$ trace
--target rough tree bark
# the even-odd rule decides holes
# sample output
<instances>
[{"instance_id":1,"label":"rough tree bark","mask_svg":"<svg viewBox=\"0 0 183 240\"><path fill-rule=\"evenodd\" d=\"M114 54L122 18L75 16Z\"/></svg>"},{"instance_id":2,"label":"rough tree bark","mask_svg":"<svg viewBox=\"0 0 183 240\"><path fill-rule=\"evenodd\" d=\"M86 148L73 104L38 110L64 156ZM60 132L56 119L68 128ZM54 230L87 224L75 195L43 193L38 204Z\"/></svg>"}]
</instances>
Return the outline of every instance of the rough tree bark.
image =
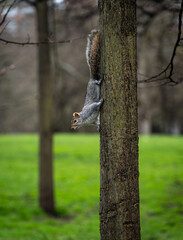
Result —
<instances>
[{"instance_id":1,"label":"rough tree bark","mask_svg":"<svg viewBox=\"0 0 183 240\"><path fill-rule=\"evenodd\" d=\"M40 150L39 173L39 199L40 207L45 211L52 214L54 213L54 198L53 175L53 165L52 142L52 84L51 67L50 48L50 44L41 44L38 46L39 76L39 91L40 95L39 104L40 131ZM39 42L43 41L48 40L49 33L48 20L48 8L47 1L43 0L36 1L37 16L38 32L38 38Z\"/></svg>"},{"instance_id":2,"label":"rough tree bark","mask_svg":"<svg viewBox=\"0 0 183 240\"><path fill-rule=\"evenodd\" d=\"M135 1L129 0L99 0L100 24L102 39L101 72L103 81L102 84L101 95L104 101L101 111L101 123L100 140L101 150L100 154L101 160L101 168L100 172L101 176L100 198L100 231L102 240L140 240L139 199L139 185L138 154L138 137L137 114L137 66L136 43L136 8Z\"/></svg>"}]
</instances>

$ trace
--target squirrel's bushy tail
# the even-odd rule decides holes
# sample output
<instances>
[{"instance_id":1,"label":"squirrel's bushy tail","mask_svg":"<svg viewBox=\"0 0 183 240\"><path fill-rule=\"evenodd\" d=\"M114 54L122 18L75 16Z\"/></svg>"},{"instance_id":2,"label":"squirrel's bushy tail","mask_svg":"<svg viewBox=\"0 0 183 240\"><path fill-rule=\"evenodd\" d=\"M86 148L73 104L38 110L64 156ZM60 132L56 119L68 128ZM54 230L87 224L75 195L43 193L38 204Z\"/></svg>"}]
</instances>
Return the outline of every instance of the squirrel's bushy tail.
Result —
<instances>
[{"instance_id":1,"label":"squirrel's bushy tail","mask_svg":"<svg viewBox=\"0 0 183 240\"><path fill-rule=\"evenodd\" d=\"M101 51L100 40L100 34L99 30L93 30L92 29L91 34L88 35L87 43L86 54L87 61L90 71L90 78L92 79L99 80L100 78L100 60L101 56L100 55Z\"/></svg>"}]
</instances>

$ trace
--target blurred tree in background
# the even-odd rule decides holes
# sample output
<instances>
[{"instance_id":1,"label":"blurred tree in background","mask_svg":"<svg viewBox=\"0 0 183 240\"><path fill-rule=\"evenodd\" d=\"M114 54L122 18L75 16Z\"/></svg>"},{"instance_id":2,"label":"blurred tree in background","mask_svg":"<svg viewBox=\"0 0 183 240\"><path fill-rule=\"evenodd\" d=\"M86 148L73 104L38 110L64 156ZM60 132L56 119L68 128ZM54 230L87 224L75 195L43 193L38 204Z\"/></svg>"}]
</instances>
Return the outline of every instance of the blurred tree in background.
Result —
<instances>
[{"instance_id":1,"label":"blurred tree in background","mask_svg":"<svg viewBox=\"0 0 183 240\"><path fill-rule=\"evenodd\" d=\"M54 200L53 161L53 138L52 134L53 130L52 125L52 109L53 103L52 99L53 91L53 86L52 82L53 80L51 58L51 49L49 44L38 44L38 64L39 72L38 70L39 88L39 114L40 136L40 145L39 154L40 152L39 161L39 201L40 205L45 211L49 213L54 214L55 211L54 206ZM42 42L48 39L49 33L49 20L48 1L38 0L40 1L36 1L37 21L37 26L38 42Z\"/></svg>"},{"instance_id":2,"label":"blurred tree in background","mask_svg":"<svg viewBox=\"0 0 183 240\"><path fill-rule=\"evenodd\" d=\"M81 109L84 100L89 74L85 58L86 38L91 29L99 27L98 22L97 1L75 1L69 0L67 1L50 1L49 6L49 21L50 29L49 40L52 41L73 39L71 43L58 44L52 45L52 60L54 76L53 83L54 93L53 91L54 104L53 131L58 131L65 132L70 131L70 120L73 112ZM38 130L38 112L37 99L38 95L37 91L38 87L36 79L37 78L36 69L37 64L36 51L37 45L28 45L21 47L18 45L4 45L2 41L0 45L1 51L1 63L0 102L1 102L0 111L1 117L0 132L34 132ZM177 35L178 16L180 8L180 1L148 1L137 0L138 38L138 79L148 78L160 72L169 63ZM182 93L183 89L181 83L173 87L165 86L155 86L144 84L139 84L139 129L141 133L168 133L179 134L183 132L183 114L181 106L183 95ZM18 1L10 11L4 24L8 24L7 25L0 37L17 41L37 41L35 8L29 4L35 1ZM181 66L182 50L182 46L178 47L176 54L174 72L173 76L181 80L182 70ZM92 128L80 129L80 131L96 131ZM13 64L14 70L8 70Z\"/></svg>"},{"instance_id":3,"label":"blurred tree in background","mask_svg":"<svg viewBox=\"0 0 183 240\"><path fill-rule=\"evenodd\" d=\"M39 176L39 202L41 207L48 213L55 214L54 197L53 170L53 153L52 134L56 127L58 115L63 119L63 124L65 119L62 115L64 115L65 100L67 97L67 91L65 81L60 81L60 73L64 70L73 76L77 76L77 80L81 83L81 74L75 70L72 66L66 63L62 62L61 64L56 43L51 49L51 39L54 38L53 41L57 41L56 36L57 31L56 26L56 18L54 1L25 1L28 5L23 2L16 6L16 1L10 2L6 9L2 19L8 16L11 9L15 8L15 20L22 22L23 18L19 9L21 9L22 13L27 12L34 15L37 14L37 24L35 23L35 39L39 39L35 42L33 33L28 33L27 40L21 44L22 40L21 39L21 34L18 35L19 38L15 38L11 40L11 36L5 34L5 38L9 39L14 45L21 45L25 47L33 45L38 51L37 63L38 67L38 73L37 77L38 81L37 85L39 86L36 94L39 100L37 104L39 105L38 111L39 119L40 143ZM17 106L21 106L27 103L31 105L33 100L35 102L35 96L23 99L17 99L12 103L9 104L5 102L1 107L6 112L8 106L16 111ZM81 18L80 21L88 17L88 13L93 14L87 2L83 8L83 15L73 16L73 23L75 18ZM76 2L71 2L68 6L68 16L71 11L71 6L74 7L79 4ZM55 113L53 118L53 102L52 98L53 90L54 90L54 106ZM8 66L4 69L5 76L11 68L12 63L9 68ZM6 23L2 28L2 32L8 29ZM14 124L17 125L20 119L14 119L13 117ZM36 67L32 69L31 62L29 66L32 71L36 71ZM2 13L7 3L6 1L2 8ZM60 109L61 115L57 114L58 107ZM28 78L29 87L32 83L31 80ZM51 62L51 50L53 54ZM13 94L16 94L16 91L12 90ZM3 101L7 100L5 95ZM24 67L22 66L21 70L24 71ZM53 124L53 120L55 120L55 125ZM27 78L26 72L24 77ZM62 11L64 6L61 6ZM77 32L78 36L81 33ZM48 43L41 44L41 43L46 42ZM52 79L54 75L55 79ZM72 18L71 14L70 18ZM7 132L13 131L11 130ZM37 35L36 33L37 28Z\"/></svg>"}]
</instances>

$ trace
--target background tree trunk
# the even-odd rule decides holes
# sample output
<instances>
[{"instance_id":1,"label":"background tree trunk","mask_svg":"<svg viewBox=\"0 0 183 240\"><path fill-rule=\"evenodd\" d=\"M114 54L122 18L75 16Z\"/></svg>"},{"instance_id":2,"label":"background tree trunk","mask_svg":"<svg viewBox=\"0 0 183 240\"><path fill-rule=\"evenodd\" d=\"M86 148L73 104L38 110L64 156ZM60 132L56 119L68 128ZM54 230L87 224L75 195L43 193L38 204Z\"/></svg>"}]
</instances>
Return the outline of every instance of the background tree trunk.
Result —
<instances>
[{"instance_id":1,"label":"background tree trunk","mask_svg":"<svg viewBox=\"0 0 183 240\"><path fill-rule=\"evenodd\" d=\"M101 176L100 198L100 231L102 240L129 240L140 240L139 199L139 185L138 154L138 137L137 114L137 66L136 43L136 8L135 1L129 0L118 0L114 1L110 0L99 0L100 22L100 28L102 35L102 52L101 69L103 82L102 85L101 94L104 99L104 103L101 110L101 128L100 137L101 151L100 155L101 159L101 168L100 172Z\"/></svg>"},{"instance_id":2,"label":"background tree trunk","mask_svg":"<svg viewBox=\"0 0 183 240\"><path fill-rule=\"evenodd\" d=\"M50 44L40 44L38 48L39 72L39 84L40 100L39 104L40 120L40 154L39 190L39 199L40 205L46 212L54 214L54 200L53 177L53 171L52 136L52 84L51 67L50 48ZM39 0L36 5L37 11L38 35L38 40L39 42L47 40L49 35L48 16L48 6L46 1Z\"/></svg>"}]
</instances>

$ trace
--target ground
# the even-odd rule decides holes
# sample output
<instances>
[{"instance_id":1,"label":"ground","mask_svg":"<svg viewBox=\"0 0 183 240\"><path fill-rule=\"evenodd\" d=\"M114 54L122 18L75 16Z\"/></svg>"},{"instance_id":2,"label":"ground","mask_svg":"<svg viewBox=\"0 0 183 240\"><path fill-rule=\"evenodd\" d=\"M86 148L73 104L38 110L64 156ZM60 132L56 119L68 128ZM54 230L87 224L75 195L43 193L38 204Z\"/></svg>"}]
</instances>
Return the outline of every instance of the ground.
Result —
<instances>
[{"instance_id":1,"label":"ground","mask_svg":"<svg viewBox=\"0 0 183 240\"><path fill-rule=\"evenodd\" d=\"M0 240L99 240L99 218L98 214L99 202L99 136L94 134L80 135L82 134L62 134L54 136L54 150L55 160L54 169L56 204L56 208L59 215L55 218L44 214L39 207L37 199L38 193L38 139L37 135L0 135L0 230ZM142 240L183 240L183 235L182 226L183 218L183 137L161 136L140 136L140 186L141 224Z\"/></svg>"}]
</instances>

